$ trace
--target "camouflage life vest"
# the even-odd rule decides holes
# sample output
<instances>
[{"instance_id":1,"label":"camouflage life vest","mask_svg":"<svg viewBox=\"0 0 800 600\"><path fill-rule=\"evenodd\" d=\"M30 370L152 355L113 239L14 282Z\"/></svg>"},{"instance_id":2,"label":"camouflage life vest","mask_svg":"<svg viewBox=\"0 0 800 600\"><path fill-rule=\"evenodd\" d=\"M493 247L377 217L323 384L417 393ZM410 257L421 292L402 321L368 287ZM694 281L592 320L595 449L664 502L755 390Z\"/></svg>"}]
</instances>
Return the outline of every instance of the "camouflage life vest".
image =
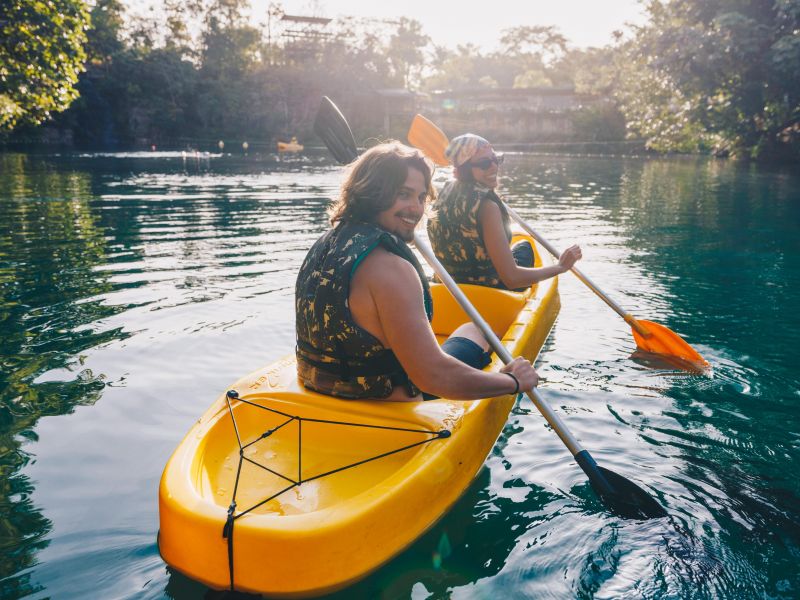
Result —
<instances>
[{"instance_id":1,"label":"camouflage life vest","mask_svg":"<svg viewBox=\"0 0 800 600\"><path fill-rule=\"evenodd\" d=\"M296 286L296 322L297 342L296 353L299 377L307 388L329 395L350 399L387 397L396 386L407 386L410 396L420 392L411 382L393 352L385 347L378 339L355 323L349 308L349 294L352 277L359 264L373 250L379 246L409 261L418 273L423 287L425 308L429 321L432 317L432 302L428 282L418 261L405 242L375 225L359 222L341 223L326 233L314 244L306 257L298 275Z\"/></svg>"},{"instance_id":2,"label":"camouflage life vest","mask_svg":"<svg viewBox=\"0 0 800 600\"><path fill-rule=\"evenodd\" d=\"M428 232L431 245L438 259L456 282L480 285L506 289L488 255L478 221L478 216L481 200L486 199L496 202L501 209L505 233L510 243L511 238L510 221L506 210L497 194L492 190L474 183L468 183L452 180L444 186L433 205L434 213L428 222Z\"/></svg>"}]
</instances>

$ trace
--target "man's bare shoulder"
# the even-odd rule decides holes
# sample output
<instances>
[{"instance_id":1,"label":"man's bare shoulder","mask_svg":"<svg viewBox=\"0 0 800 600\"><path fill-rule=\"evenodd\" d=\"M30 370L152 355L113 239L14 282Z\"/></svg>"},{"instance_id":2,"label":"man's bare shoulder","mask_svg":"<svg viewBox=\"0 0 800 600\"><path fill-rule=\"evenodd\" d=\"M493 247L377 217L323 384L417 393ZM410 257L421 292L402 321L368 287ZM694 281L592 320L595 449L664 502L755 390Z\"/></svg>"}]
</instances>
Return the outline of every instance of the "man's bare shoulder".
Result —
<instances>
[{"instance_id":1,"label":"man's bare shoulder","mask_svg":"<svg viewBox=\"0 0 800 600\"><path fill-rule=\"evenodd\" d=\"M368 281L370 285L375 284L392 286L401 284L406 286L409 281L418 280L418 276L412 264L405 259L381 247L377 247L365 258L357 270L355 276Z\"/></svg>"},{"instance_id":2,"label":"man's bare shoulder","mask_svg":"<svg viewBox=\"0 0 800 600\"><path fill-rule=\"evenodd\" d=\"M381 277L399 277L410 275L415 278L418 278L413 265L404 258L379 246L369 253L359 266L357 272L363 270L372 276Z\"/></svg>"}]
</instances>

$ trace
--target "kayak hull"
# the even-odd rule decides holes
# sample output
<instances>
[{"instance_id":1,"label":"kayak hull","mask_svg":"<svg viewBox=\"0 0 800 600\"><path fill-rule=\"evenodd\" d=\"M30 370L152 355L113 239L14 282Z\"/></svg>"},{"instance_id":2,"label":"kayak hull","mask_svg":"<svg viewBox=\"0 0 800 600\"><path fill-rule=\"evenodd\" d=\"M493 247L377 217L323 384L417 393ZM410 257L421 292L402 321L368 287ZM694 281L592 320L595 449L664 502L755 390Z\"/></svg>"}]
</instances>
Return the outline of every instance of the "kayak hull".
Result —
<instances>
[{"instance_id":1,"label":"kayak hull","mask_svg":"<svg viewBox=\"0 0 800 600\"><path fill-rule=\"evenodd\" d=\"M277 142L277 146L278 152L296 153L303 151L304 145L298 143L284 142Z\"/></svg>"},{"instance_id":2,"label":"kayak hull","mask_svg":"<svg viewBox=\"0 0 800 600\"><path fill-rule=\"evenodd\" d=\"M159 488L160 529L159 550L169 566L217 590L231 587L230 549L233 555L233 585L237 590L279 597L306 597L336 591L366 576L410 545L448 511L475 478L503 427L516 398L510 396L472 401L439 400L407 403L341 400L308 391L299 383L293 354L234 383L239 400L221 395L193 427L168 461ZM461 287L494 329L501 328L503 343L512 355L534 359L548 335L560 307L556 279L551 279L522 294L466 285ZM441 339L467 319L445 288L434 283L434 330ZM231 546L222 533L236 491ZM486 370L497 370L503 365L496 357Z\"/></svg>"}]
</instances>

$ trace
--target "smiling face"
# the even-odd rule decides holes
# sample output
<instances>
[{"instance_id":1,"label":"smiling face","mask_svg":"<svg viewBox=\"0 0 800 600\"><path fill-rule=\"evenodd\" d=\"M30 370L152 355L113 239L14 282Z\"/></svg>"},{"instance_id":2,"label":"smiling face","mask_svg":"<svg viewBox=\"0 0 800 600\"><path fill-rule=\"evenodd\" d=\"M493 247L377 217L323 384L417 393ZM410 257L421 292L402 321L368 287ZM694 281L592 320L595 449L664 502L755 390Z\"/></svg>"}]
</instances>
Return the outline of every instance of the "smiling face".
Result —
<instances>
[{"instance_id":1,"label":"smiling face","mask_svg":"<svg viewBox=\"0 0 800 600\"><path fill-rule=\"evenodd\" d=\"M483 169L473 166L471 168L471 173L475 182L488 188L492 189L496 187L498 183L497 179L498 167L497 162L492 162L487 169ZM484 159L489 159L496 158L494 151L491 146L483 146L472 156L469 162L472 166Z\"/></svg>"},{"instance_id":2,"label":"smiling face","mask_svg":"<svg viewBox=\"0 0 800 600\"><path fill-rule=\"evenodd\" d=\"M376 218L377 225L407 242L413 241L414 231L423 215L428 193L425 177L422 172L409 166L406 179L395 196L393 204L389 208L379 212Z\"/></svg>"}]
</instances>

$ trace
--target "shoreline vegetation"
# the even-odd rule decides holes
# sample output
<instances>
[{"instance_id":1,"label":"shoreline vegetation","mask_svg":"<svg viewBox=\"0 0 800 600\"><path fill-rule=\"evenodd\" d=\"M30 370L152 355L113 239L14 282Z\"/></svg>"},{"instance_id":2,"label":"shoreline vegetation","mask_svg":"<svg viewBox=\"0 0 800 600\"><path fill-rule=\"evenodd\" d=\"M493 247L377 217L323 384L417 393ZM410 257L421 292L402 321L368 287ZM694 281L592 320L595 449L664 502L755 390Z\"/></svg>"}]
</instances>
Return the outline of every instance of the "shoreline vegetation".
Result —
<instances>
[{"instance_id":1,"label":"shoreline vegetation","mask_svg":"<svg viewBox=\"0 0 800 600\"><path fill-rule=\"evenodd\" d=\"M128 147L102 148L78 148L73 145L42 142L35 139L15 139L0 146L6 153L46 154L57 153L79 153L98 154L115 153L124 154L134 152L146 154L151 153L181 153L190 159L195 153L215 155L248 156L257 156L277 154L276 145L272 140L262 140L228 139L220 140L202 139L162 140L161 145L132 145ZM671 156L702 156L697 154L660 153L647 148L645 139L631 140L581 142L575 141L527 142L501 142L493 145L500 151L506 153L544 154L608 155L650 156L663 158ZM304 145L304 153L316 154L329 154L324 144L315 140L311 143ZM365 145L385 141L383 136L372 136ZM219 141L223 142L223 150L219 148ZM242 147L247 141L247 149Z\"/></svg>"},{"instance_id":2,"label":"shoreline vegetation","mask_svg":"<svg viewBox=\"0 0 800 600\"><path fill-rule=\"evenodd\" d=\"M616 32L604 48L573 48L556 27L527 23L502 32L496 53L467 44L451 49L437 45L417 20L406 18L382 21L286 14L281 4L273 1L263 19L250 20L248 0L166 0L160 10L133 17L119 0L98 0L91 6L79 0L12 0L0 9L0 150L50 148L87 150L174 149L213 151L223 139L226 151L240 152L246 140L252 153L275 150L275 143L295 137L308 148L319 144L310 127L320 96L329 95L350 116L357 139L403 138L414 113L427 114L447 132L478 131L511 150L613 154L705 154L779 162L800 162L800 0L722 0L646 1L647 23Z\"/></svg>"}]
</instances>

